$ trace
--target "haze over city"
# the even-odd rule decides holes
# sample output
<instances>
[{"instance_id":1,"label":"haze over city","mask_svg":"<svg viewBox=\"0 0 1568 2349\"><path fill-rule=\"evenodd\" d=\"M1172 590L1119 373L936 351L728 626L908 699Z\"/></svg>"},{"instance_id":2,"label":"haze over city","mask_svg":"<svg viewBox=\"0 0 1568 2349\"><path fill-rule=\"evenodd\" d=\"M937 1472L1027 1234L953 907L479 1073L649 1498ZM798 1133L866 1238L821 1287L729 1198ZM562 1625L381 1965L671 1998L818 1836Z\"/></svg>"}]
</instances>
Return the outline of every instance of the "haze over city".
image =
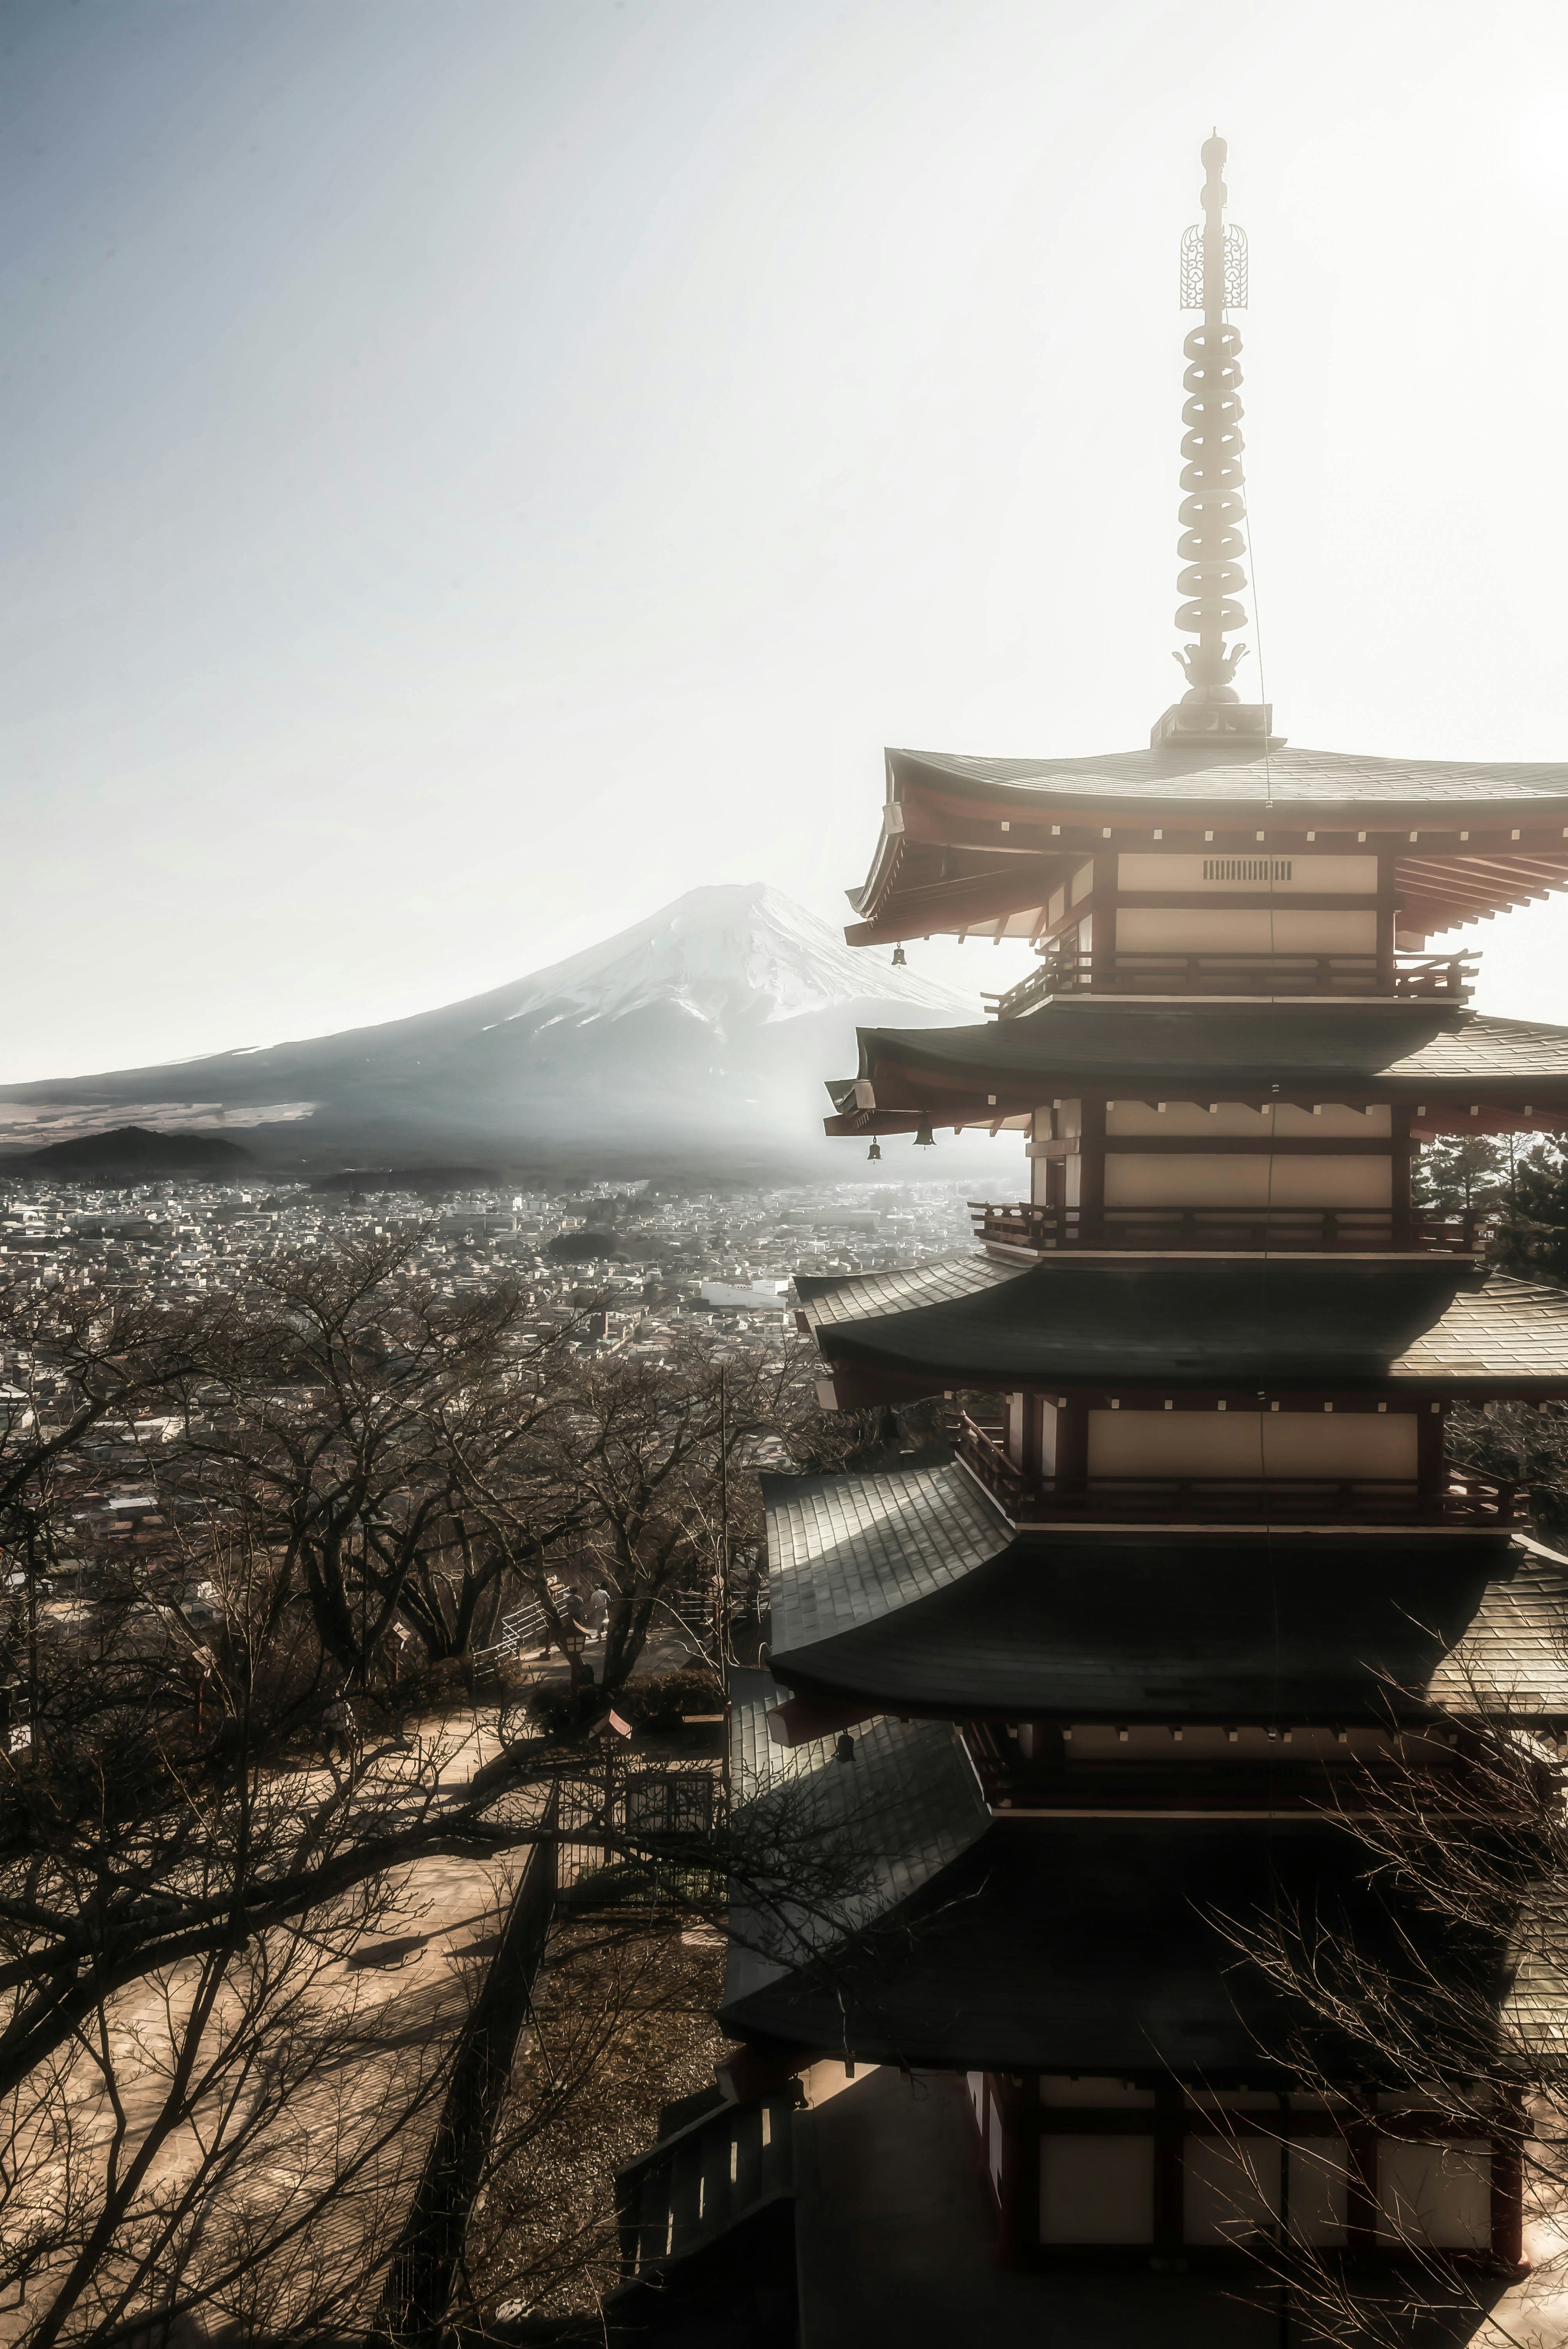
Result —
<instances>
[{"instance_id":1,"label":"haze over city","mask_svg":"<svg viewBox=\"0 0 1568 2349\"><path fill-rule=\"evenodd\" d=\"M8 938L28 999L0 1063L10 1083L320 1034L453 1002L593 945L696 883L768 881L835 924L860 877L884 742L1047 755L1135 746L1177 688L1170 667L1181 374L1176 225L1195 215L1195 143L1214 119L1230 139L1231 211L1253 240L1243 367L1256 624L1244 694L1265 690L1291 742L1387 754L1531 760L1557 753L1566 670L1554 594L1568 493L1558 414L1568 240L1568 32L1553 6L1046 5L1028 0L918 7L858 0L507 6L43 5L4 9L15 539L6 590ZM1564 916L1522 914L1483 967L1480 1007L1553 1016ZM973 991L1016 973L1020 950L930 944L919 967Z\"/></svg>"}]
</instances>

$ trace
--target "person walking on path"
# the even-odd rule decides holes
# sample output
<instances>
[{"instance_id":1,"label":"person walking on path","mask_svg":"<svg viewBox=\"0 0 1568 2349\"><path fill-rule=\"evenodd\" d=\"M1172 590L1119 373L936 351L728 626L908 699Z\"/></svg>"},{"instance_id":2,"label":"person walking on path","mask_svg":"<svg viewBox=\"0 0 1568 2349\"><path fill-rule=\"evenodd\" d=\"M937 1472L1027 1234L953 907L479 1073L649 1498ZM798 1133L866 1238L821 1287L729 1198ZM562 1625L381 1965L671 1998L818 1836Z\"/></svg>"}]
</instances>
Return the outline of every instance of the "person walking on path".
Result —
<instances>
[{"instance_id":1,"label":"person walking on path","mask_svg":"<svg viewBox=\"0 0 1568 2349\"><path fill-rule=\"evenodd\" d=\"M357 1727L352 1707L346 1696L341 1695L325 1708L322 1719L322 1744L324 1759L330 1764L334 1758L334 1745L341 1744L343 1761L347 1764L352 1761L357 1738Z\"/></svg>"}]
</instances>

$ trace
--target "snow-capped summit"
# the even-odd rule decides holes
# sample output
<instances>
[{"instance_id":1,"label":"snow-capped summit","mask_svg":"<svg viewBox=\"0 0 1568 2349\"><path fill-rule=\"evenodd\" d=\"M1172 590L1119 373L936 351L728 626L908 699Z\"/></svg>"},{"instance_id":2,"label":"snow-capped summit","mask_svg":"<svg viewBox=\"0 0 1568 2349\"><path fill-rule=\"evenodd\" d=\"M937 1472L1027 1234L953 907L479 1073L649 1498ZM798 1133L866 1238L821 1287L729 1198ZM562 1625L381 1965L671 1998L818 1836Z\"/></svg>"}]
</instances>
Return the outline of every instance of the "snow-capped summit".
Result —
<instances>
[{"instance_id":1,"label":"snow-capped summit","mask_svg":"<svg viewBox=\"0 0 1568 2349\"><path fill-rule=\"evenodd\" d=\"M764 884L698 887L602 944L475 998L381 1026L159 1067L14 1088L0 1093L0 1149L20 1150L134 1123L160 1132L225 1129L261 1154L312 1162L327 1154L492 1154L513 1164L565 1156L609 1166L670 1158L779 1164L822 1149L823 1081L853 1071L856 1024L922 1027L976 1020L980 1004L881 955L852 950L818 916Z\"/></svg>"},{"instance_id":2,"label":"snow-capped summit","mask_svg":"<svg viewBox=\"0 0 1568 2349\"><path fill-rule=\"evenodd\" d=\"M820 917L765 884L698 886L636 925L592 948L527 977L498 995L509 1001L500 1019L527 1019L545 1011L554 1018L614 1020L659 1002L677 1006L727 1038L744 1026L784 1020L872 999L940 1013L947 1019L974 1018L974 1002L951 988L847 947Z\"/></svg>"}]
</instances>

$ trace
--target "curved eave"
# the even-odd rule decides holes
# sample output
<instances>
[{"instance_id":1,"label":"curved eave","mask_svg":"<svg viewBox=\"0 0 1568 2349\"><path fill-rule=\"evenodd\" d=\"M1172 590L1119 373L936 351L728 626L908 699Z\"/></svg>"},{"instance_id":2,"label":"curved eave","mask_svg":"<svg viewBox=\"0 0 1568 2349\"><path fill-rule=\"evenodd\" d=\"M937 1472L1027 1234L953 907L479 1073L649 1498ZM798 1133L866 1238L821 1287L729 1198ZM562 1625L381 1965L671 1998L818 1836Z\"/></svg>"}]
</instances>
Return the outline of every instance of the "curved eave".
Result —
<instances>
[{"instance_id":1,"label":"curved eave","mask_svg":"<svg viewBox=\"0 0 1568 2349\"><path fill-rule=\"evenodd\" d=\"M1568 1718L1568 1666L1554 1633L1568 1590L1563 1558L1496 1535L1459 1542L1414 1536L1383 1542L1152 1534L1136 1540L1012 1534L958 1464L887 1474L766 1480L774 1678L827 1710L952 1718L1331 1723L1347 1717L1419 1723L1445 1707L1500 1709L1535 1718Z\"/></svg>"},{"instance_id":2,"label":"curved eave","mask_svg":"<svg viewBox=\"0 0 1568 2349\"><path fill-rule=\"evenodd\" d=\"M977 1256L944 1259L905 1299L880 1285L901 1276L851 1276L802 1309L846 1406L965 1389L1117 1395L1130 1406L1180 1395L1227 1395L1255 1408L1255 1397L1553 1398L1568 1392L1568 1292L1498 1275L1483 1278L1456 1261L1419 1257L1395 1263L1150 1259L1084 1262L1061 1257L1017 1268Z\"/></svg>"},{"instance_id":3,"label":"curved eave","mask_svg":"<svg viewBox=\"0 0 1568 2349\"><path fill-rule=\"evenodd\" d=\"M1350 1944L1370 1963L1396 1969L1417 1955L1440 1980L1455 1966L1451 1938L1442 1920L1399 1906L1396 1893L1367 1884L1364 1852L1353 1835L1322 1818L1245 1822L1049 1819L995 1825L911 1895L861 1928L854 1946L799 1963L762 1969L743 1951L732 1955L718 2020L727 2033L769 2048L916 2068L1099 2075L1161 2085L1185 2077L1211 2090L1238 2082L1295 2086L1296 2075L1262 2051L1286 2046L1299 2015L1258 1968L1240 1962L1218 1920L1284 1908L1306 1938ZM1548 1975L1524 2018L1547 2047L1559 2044L1563 2029L1560 1982ZM1383 2076L1362 2045L1319 2040L1316 2057L1346 2082ZM1496 1996L1506 1996L1509 1971L1500 1945L1494 1967ZM738 1917L737 1940L751 1920Z\"/></svg>"},{"instance_id":4,"label":"curved eave","mask_svg":"<svg viewBox=\"0 0 1568 2349\"><path fill-rule=\"evenodd\" d=\"M932 1260L908 1269L863 1274L796 1276L794 1284L799 1303L798 1316L809 1330L818 1331L842 1319L858 1320L867 1316L895 1314L970 1296L1017 1277L1016 1268L999 1266L977 1250Z\"/></svg>"},{"instance_id":5,"label":"curved eave","mask_svg":"<svg viewBox=\"0 0 1568 2349\"><path fill-rule=\"evenodd\" d=\"M1228 751L1169 743L1157 748L1077 760L1003 760L892 749L886 753L891 799L906 807L915 793L972 809L992 808L1007 819L1026 812L1051 819L1072 816L1147 821L1150 808L1172 803L1190 824L1234 823L1262 810L1287 827L1460 829L1568 826L1568 762L1470 762L1399 760L1255 744Z\"/></svg>"},{"instance_id":6,"label":"curved eave","mask_svg":"<svg viewBox=\"0 0 1568 2349\"><path fill-rule=\"evenodd\" d=\"M867 884L850 896L861 919L845 930L851 944L869 946L934 935L1033 936L1044 925L1044 904L1067 866L1097 848L1246 851L1265 834L1271 845L1305 847L1310 832L1325 852L1356 845L1398 851L1395 885L1404 926L1428 935L1518 907L1568 885L1568 768L1559 763L1497 766L1358 759L1304 750L1213 752L1171 747L1082 761L986 761L900 750L888 752L889 795Z\"/></svg>"},{"instance_id":7,"label":"curved eave","mask_svg":"<svg viewBox=\"0 0 1568 2349\"><path fill-rule=\"evenodd\" d=\"M1568 1123L1568 1030L1456 1011L1342 1009L1297 1002L1284 1010L1057 1005L1016 1019L947 1030L860 1030L858 1076L826 1084L836 1112L825 1122L828 1133L849 1137L913 1132L923 1120L942 1127L1020 1128L1038 1103L1067 1094L1089 1102L1221 1101L1252 1106L1387 1106L1410 1112L1416 1138L1509 1132L1558 1133Z\"/></svg>"}]
</instances>

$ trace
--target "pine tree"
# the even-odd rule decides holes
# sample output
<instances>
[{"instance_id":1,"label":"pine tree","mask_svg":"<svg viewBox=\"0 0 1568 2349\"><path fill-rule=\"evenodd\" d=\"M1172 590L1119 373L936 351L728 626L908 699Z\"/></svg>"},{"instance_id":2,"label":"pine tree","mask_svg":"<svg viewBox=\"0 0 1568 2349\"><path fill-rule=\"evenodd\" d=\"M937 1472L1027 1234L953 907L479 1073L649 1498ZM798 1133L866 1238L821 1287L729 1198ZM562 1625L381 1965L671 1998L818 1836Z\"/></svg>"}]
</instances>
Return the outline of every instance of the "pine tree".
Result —
<instances>
[{"instance_id":1,"label":"pine tree","mask_svg":"<svg viewBox=\"0 0 1568 2349\"><path fill-rule=\"evenodd\" d=\"M1415 1165L1414 1179L1417 1205L1431 1212L1451 1215L1500 1205L1511 1155L1497 1141L1476 1135L1441 1139L1424 1146Z\"/></svg>"},{"instance_id":2,"label":"pine tree","mask_svg":"<svg viewBox=\"0 0 1568 2349\"><path fill-rule=\"evenodd\" d=\"M1516 1157L1512 1172L1512 1195L1493 1250L1494 1260L1506 1270L1546 1278L1568 1286L1568 1154L1557 1140L1539 1143Z\"/></svg>"}]
</instances>

